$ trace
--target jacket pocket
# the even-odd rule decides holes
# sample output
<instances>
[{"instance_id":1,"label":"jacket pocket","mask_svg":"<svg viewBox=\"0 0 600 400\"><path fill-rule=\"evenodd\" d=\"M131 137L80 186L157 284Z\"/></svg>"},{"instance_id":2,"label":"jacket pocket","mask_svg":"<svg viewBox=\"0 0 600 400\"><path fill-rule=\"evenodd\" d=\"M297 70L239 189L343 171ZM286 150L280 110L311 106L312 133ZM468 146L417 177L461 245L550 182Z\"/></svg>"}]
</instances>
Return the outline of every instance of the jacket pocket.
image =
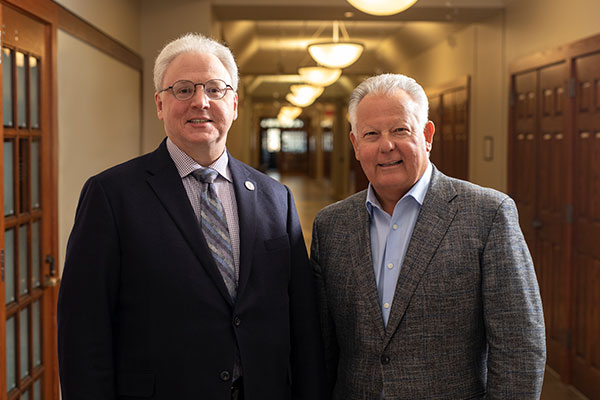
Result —
<instances>
[{"instance_id":1,"label":"jacket pocket","mask_svg":"<svg viewBox=\"0 0 600 400\"><path fill-rule=\"evenodd\" d=\"M281 236L276 238L270 239L264 241L264 245L267 251L274 251L289 248L289 241L287 233L286 235Z\"/></svg>"},{"instance_id":2,"label":"jacket pocket","mask_svg":"<svg viewBox=\"0 0 600 400\"><path fill-rule=\"evenodd\" d=\"M144 373L122 372L117 375L117 392L119 396L128 396L144 398L148 398L154 395L155 389L155 375L151 373Z\"/></svg>"}]
</instances>

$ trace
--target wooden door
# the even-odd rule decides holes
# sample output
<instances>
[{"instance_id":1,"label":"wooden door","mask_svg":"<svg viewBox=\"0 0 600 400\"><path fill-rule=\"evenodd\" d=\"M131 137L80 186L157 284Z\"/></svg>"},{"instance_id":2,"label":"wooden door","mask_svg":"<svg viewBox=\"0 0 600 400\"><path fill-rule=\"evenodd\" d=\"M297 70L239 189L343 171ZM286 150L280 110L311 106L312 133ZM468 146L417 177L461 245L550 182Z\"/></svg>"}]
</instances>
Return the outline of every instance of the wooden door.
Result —
<instances>
[{"instance_id":1,"label":"wooden door","mask_svg":"<svg viewBox=\"0 0 600 400\"><path fill-rule=\"evenodd\" d=\"M568 145L570 132L568 128L566 115L567 103L566 89L568 82L568 64L564 62L559 64L541 68L538 73L538 133L535 138L537 161L534 169L538 171L536 186L536 209L533 227L538 229L535 244L536 262L546 325L547 363L555 370L565 375L568 366L568 294L569 262L566 250L568 240L566 226L569 216L567 201L568 189L567 174L570 169L568 162Z\"/></svg>"},{"instance_id":2,"label":"wooden door","mask_svg":"<svg viewBox=\"0 0 600 400\"><path fill-rule=\"evenodd\" d=\"M511 197L515 200L519 213L520 225L534 260L537 260L535 249L536 230L532 224L536 215L536 196L535 191L537 156L535 142L537 127L537 103L536 99L537 89L537 71L516 74L513 79L513 128L509 135L509 145L511 149L511 157L509 165L509 190ZM539 274L538 264L534 262L538 276Z\"/></svg>"},{"instance_id":3,"label":"wooden door","mask_svg":"<svg viewBox=\"0 0 600 400\"><path fill-rule=\"evenodd\" d=\"M0 220L2 276L0 284L0 393L0 399L17 400L57 399L58 387L55 348L56 338L55 307L54 266L51 235L54 218L52 197L50 138L52 131L50 99L52 91L51 59L49 49L51 30L48 26L8 6L1 6L2 36L2 118L3 216Z\"/></svg>"},{"instance_id":4,"label":"wooden door","mask_svg":"<svg viewBox=\"0 0 600 400\"><path fill-rule=\"evenodd\" d=\"M576 89L575 124L576 128L574 134L575 152L573 177L574 181L573 272L573 292L574 298L572 355L573 371L572 378L574 386L592 399L600 399L600 52L592 55L576 58L574 63L577 80Z\"/></svg>"},{"instance_id":5,"label":"wooden door","mask_svg":"<svg viewBox=\"0 0 600 400\"><path fill-rule=\"evenodd\" d=\"M518 206L521 227L533 258L543 303L547 344L547 364L564 376L568 375L568 357L569 255L567 251L568 233L565 229L568 217L568 147L569 131L566 113L568 100L566 93L568 78L568 64L564 63L541 67L531 71L513 75L513 107L510 140L511 158L509 168L509 191Z\"/></svg>"}]
</instances>

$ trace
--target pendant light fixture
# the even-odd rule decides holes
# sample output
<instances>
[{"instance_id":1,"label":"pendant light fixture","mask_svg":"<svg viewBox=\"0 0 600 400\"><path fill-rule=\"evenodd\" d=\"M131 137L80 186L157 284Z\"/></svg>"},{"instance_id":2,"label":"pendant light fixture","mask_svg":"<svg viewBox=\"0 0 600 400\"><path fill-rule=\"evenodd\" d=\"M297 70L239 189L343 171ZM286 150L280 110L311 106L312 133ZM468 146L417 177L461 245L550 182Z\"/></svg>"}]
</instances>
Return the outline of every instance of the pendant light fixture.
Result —
<instances>
[{"instance_id":1,"label":"pendant light fixture","mask_svg":"<svg viewBox=\"0 0 600 400\"><path fill-rule=\"evenodd\" d=\"M372 15L382 16L393 15L404 11L416 3L418 0L345 0L359 10Z\"/></svg>"},{"instance_id":2,"label":"pendant light fixture","mask_svg":"<svg viewBox=\"0 0 600 400\"><path fill-rule=\"evenodd\" d=\"M349 38L342 22L341 25L343 30L342 33L345 34L345 41L339 41L340 21L333 21L333 36L332 41L312 43L308 47L309 54L320 65L331 68L345 68L354 63L361 55L364 49L363 44L356 42L352 42L348 40Z\"/></svg>"},{"instance_id":3,"label":"pendant light fixture","mask_svg":"<svg viewBox=\"0 0 600 400\"><path fill-rule=\"evenodd\" d=\"M302 80L305 82L313 85L325 87L330 85L337 81L341 75L342 71L340 68L329 68L316 66L314 67L303 67L298 69L298 72Z\"/></svg>"}]
</instances>

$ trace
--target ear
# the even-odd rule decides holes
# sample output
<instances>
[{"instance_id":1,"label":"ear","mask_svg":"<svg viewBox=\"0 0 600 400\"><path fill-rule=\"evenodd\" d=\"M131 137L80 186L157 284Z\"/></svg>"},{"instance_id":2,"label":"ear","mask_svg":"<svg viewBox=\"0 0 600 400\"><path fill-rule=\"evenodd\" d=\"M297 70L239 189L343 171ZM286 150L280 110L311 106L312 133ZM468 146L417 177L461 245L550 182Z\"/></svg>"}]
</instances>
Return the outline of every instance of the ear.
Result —
<instances>
[{"instance_id":1,"label":"ear","mask_svg":"<svg viewBox=\"0 0 600 400\"><path fill-rule=\"evenodd\" d=\"M425 126L423 133L425 138L426 152L430 152L432 148L433 139L435 131L435 127L432 121L428 121Z\"/></svg>"},{"instance_id":2,"label":"ear","mask_svg":"<svg viewBox=\"0 0 600 400\"><path fill-rule=\"evenodd\" d=\"M233 120L236 120L238 116L238 94L236 93L234 93L233 105L234 111L234 115Z\"/></svg>"},{"instance_id":3,"label":"ear","mask_svg":"<svg viewBox=\"0 0 600 400\"><path fill-rule=\"evenodd\" d=\"M360 161L360 155L358 143L356 136L354 135L352 131L349 134L350 140L353 146L355 156L356 160Z\"/></svg>"},{"instance_id":4,"label":"ear","mask_svg":"<svg viewBox=\"0 0 600 400\"><path fill-rule=\"evenodd\" d=\"M160 120L163 120L163 114L162 116L163 107L163 103L159 93L157 92L155 92L155 102L157 111L157 115Z\"/></svg>"}]
</instances>

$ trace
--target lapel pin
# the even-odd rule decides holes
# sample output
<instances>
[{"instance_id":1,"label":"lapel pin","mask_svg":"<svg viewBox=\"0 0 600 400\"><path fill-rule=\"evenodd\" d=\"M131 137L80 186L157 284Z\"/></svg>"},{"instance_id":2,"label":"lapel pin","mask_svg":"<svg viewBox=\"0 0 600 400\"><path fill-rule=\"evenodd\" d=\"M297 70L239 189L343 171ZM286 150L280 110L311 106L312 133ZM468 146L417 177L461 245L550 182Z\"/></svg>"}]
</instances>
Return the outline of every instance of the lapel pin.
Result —
<instances>
[{"instance_id":1,"label":"lapel pin","mask_svg":"<svg viewBox=\"0 0 600 400\"><path fill-rule=\"evenodd\" d=\"M250 181L245 181L245 186L248 190L253 191L254 191L255 187L253 183Z\"/></svg>"}]
</instances>

